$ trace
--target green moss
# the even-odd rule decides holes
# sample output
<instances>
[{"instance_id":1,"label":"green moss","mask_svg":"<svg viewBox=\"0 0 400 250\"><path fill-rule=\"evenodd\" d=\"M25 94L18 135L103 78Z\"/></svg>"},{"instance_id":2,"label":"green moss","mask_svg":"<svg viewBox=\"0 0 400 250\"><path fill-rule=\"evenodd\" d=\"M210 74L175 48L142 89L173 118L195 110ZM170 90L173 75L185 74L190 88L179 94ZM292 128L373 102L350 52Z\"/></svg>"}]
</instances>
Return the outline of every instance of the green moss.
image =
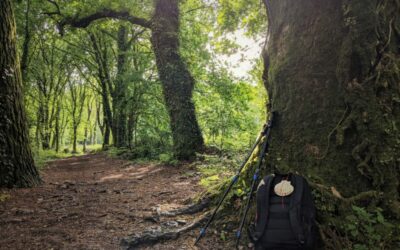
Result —
<instances>
[{"instance_id":1,"label":"green moss","mask_svg":"<svg viewBox=\"0 0 400 250\"><path fill-rule=\"evenodd\" d=\"M5 193L0 193L0 202L3 202L11 198L11 196L9 194Z\"/></svg>"}]
</instances>

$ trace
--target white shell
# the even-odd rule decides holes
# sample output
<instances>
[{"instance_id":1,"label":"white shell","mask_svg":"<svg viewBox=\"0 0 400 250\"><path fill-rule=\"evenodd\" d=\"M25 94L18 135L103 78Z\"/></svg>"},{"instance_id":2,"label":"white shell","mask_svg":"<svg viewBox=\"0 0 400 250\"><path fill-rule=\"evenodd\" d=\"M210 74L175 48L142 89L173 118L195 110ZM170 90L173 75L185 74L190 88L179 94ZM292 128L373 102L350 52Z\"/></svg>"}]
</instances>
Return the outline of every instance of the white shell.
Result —
<instances>
[{"instance_id":1,"label":"white shell","mask_svg":"<svg viewBox=\"0 0 400 250\"><path fill-rule=\"evenodd\" d=\"M276 185L275 184L274 190L275 194L277 194L279 196L287 196L294 192L294 188L291 184L290 181L284 180L281 181L281 182Z\"/></svg>"}]
</instances>

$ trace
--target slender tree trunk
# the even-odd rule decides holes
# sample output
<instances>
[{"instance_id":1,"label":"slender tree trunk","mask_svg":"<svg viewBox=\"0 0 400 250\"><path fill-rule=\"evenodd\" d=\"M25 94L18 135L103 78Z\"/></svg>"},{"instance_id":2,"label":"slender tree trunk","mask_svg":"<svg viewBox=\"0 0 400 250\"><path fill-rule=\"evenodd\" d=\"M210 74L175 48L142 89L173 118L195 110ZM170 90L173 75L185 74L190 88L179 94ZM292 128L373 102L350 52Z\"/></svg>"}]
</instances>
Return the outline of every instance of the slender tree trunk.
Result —
<instances>
[{"instance_id":1,"label":"slender tree trunk","mask_svg":"<svg viewBox=\"0 0 400 250\"><path fill-rule=\"evenodd\" d=\"M399 55L400 27L398 14L400 10L399 1L367 1L361 0L343 1L328 1L312 0L298 1L281 0L277 1L265 1L269 18L268 38L265 49L264 58L265 66L264 79L270 98L273 110L278 112L270 147L270 162L282 171L297 171L317 182L322 182L329 187L334 186L345 197L353 196L352 203L364 200L364 204L373 201L385 207L385 211L400 218L399 180L400 138L400 80L398 69L400 64ZM342 214L321 216L330 223L339 223L343 218ZM378 195L381 191L384 195L383 199Z\"/></svg>"},{"instance_id":2,"label":"slender tree trunk","mask_svg":"<svg viewBox=\"0 0 400 250\"><path fill-rule=\"evenodd\" d=\"M64 139L65 129L68 123L67 118L66 112L62 112L63 115L61 120L60 133L59 137L60 141L60 145L63 146L64 146L65 142L64 144Z\"/></svg>"},{"instance_id":3,"label":"slender tree trunk","mask_svg":"<svg viewBox=\"0 0 400 250\"><path fill-rule=\"evenodd\" d=\"M107 123L106 122L104 129L103 143L102 148L105 149L110 145L110 134L111 130Z\"/></svg>"},{"instance_id":4,"label":"slender tree trunk","mask_svg":"<svg viewBox=\"0 0 400 250\"><path fill-rule=\"evenodd\" d=\"M2 0L0 3L0 95L0 113L2 117L0 120L0 187L30 187L39 184L40 180L38 172L35 167L29 143L29 138L26 123L26 119L21 90L21 78L20 65L17 57L16 40L16 30L13 10L10 0Z\"/></svg>"},{"instance_id":5,"label":"slender tree trunk","mask_svg":"<svg viewBox=\"0 0 400 250\"><path fill-rule=\"evenodd\" d=\"M196 117L194 104L192 100L192 93L194 86L194 80L182 59L179 53L179 15L178 0L157 0L153 17L151 42L156 58L156 62L160 79L162 82L164 97L169 115L174 144L174 148L175 154L178 159L189 159L195 157L195 152L201 150L204 144L201 132Z\"/></svg>"},{"instance_id":6,"label":"slender tree trunk","mask_svg":"<svg viewBox=\"0 0 400 250\"><path fill-rule=\"evenodd\" d=\"M59 152L60 140L60 126L59 122L60 120L61 104L59 100L57 103L57 108L55 122L55 130L54 141L55 151L58 152Z\"/></svg>"},{"instance_id":7,"label":"slender tree trunk","mask_svg":"<svg viewBox=\"0 0 400 250\"><path fill-rule=\"evenodd\" d=\"M40 131L40 112L39 109L36 115L36 120L35 137L35 145L38 151L39 149L40 151L41 146Z\"/></svg>"},{"instance_id":8,"label":"slender tree trunk","mask_svg":"<svg viewBox=\"0 0 400 250\"><path fill-rule=\"evenodd\" d=\"M71 103L70 112L72 120L73 132L73 148L72 152L77 154L77 130L81 122L82 118L83 108L85 103L86 95L86 85L74 84L73 82L69 82L70 95L71 99Z\"/></svg>"},{"instance_id":9,"label":"slender tree trunk","mask_svg":"<svg viewBox=\"0 0 400 250\"><path fill-rule=\"evenodd\" d=\"M77 153L77 126L74 122L73 127L73 146L72 153L75 153L73 154Z\"/></svg>"},{"instance_id":10,"label":"slender tree trunk","mask_svg":"<svg viewBox=\"0 0 400 250\"><path fill-rule=\"evenodd\" d=\"M89 100L87 104L87 119L86 124L84 130L84 135L83 148L83 152L86 152L86 145L88 142L89 141L90 143L90 140L88 140L88 130L90 127L90 119L92 111L92 104L90 100Z\"/></svg>"},{"instance_id":11,"label":"slender tree trunk","mask_svg":"<svg viewBox=\"0 0 400 250\"><path fill-rule=\"evenodd\" d=\"M30 22L29 18L30 10L31 0L26 0L25 20L24 34L24 38L22 54L21 59L21 72L23 81L25 81L27 77L28 66L29 54L29 48L31 39L30 28Z\"/></svg>"},{"instance_id":12,"label":"slender tree trunk","mask_svg":"<svg viewBox=\"0 0 400 250\"><path fill-rule=\"evenodd\" d=\"M113 96L114 120L113 124L114 132L113 130L114 145L117 147L126 147L128 143L127 142L127 135L126 94L127 86L125 77L128 69L127 66L127 54L130 46L129 46L127 38L127 31L124 25L119 26L117 44L118 49L117 66L117 73L115 87L115 92Z\"/></svg>"},{"instance_id":13,"label":"slender tree trunk","mask_svg":"<svg viewBox=\"0 0 400 250\"><path fill-rule=\"evenodd\" d=\"M90 32L89 36L95 53L95 57L98 67L98 76L101 87L102 92L101 94L102 98L103 114L103 120L105 128L104 133L103 148L105 148L109 145L110 135L111 130L113 127L113 116L110 102L109 97L111 91L109 87L110 87L109 81L111 80L107 76L107 68L105 65L106 58L105 57L106 52L102 53L98 43L94 34Z\"/></svg>"},{"instance_id":14,"label":"slender tree trunk","mask_svg":"<svg viewBox=\"0 0 400 250\"><path fill-rule=\"evenodd\" d=\"M133 136L135 125L136 127L135 120L136 122L135 112L132 111L134 110L130 110L129 112L128 119L127 132L128 136L127 141L128 139L128 145L131 150L132 148Z\"/></svg>"}]
</instances>

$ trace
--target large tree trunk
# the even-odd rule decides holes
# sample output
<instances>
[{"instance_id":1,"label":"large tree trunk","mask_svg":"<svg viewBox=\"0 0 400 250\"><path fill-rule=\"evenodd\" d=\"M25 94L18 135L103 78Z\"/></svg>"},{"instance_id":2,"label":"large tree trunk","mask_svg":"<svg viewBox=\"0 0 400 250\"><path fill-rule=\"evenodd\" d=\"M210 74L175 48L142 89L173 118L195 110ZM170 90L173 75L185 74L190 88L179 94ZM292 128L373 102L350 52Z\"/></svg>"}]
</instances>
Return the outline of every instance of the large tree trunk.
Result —
<instances>
[{"instance_id":1,"label":"large tree trunk","mask_svg":"<svg viewBox=\"0 0 400 250\"><path fill-rule=\"evenodd\" d=\"M152 45L156 58L156 62L160 79L162 83L165 102L169 114L175 152L177 159L189 159L193 157L196 151L200 150L203 146L203 139L196 117L194 104L192 100L192 93L194 86L194 80L179 54L179 15L178 0L157 0L152 25L152 35L151 39Z\"/></svg>"},{"instance_id":2,"label":"large tree trunk","mask_svg":"<svg viewBox=\"0 0 400 250\"><path fill-rule=\"evenodd\" d=\"M16 30L14 16L10 0L2 0L0 3L0 95L0 112L1 116L0 123L0 187L29 187L40 183L39 175L35 167L29 144L29 139L27 130L25 113L21 91L21 78L20 65L17 58L16 43Z\"/></svg>"},{"instance_id":3,"label":"large tree trunk","mask_svg":"<svg viewBox=\"0 0 400 250\"><path fill-rule=\"evenodd\" d=\"M284 171L298 171L311 180L333 186L346 197L368 198L375 199L378 192L384 192L382 204L390 214L400 217L399 194L400 160L400 80L398 71L399 63L399 1L367 1L363 0L345 1L328 1L316 0L294 1L285 0L275 1L266 2L269 21L268 37L264 53L265 70L264 75L265 84L271 100L272 109L278 112L277 120L273 132L270 150L270 159L273 165Z\"/></svg>"}]
</instances>

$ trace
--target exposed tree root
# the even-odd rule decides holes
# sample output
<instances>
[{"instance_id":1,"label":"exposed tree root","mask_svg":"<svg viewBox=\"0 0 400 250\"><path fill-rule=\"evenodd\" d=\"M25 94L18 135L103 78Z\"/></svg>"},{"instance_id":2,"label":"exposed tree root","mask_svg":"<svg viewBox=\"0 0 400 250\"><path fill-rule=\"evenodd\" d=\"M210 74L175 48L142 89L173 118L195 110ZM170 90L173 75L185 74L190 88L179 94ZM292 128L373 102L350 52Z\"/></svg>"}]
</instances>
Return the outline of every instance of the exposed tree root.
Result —
<instances>
[{"instance_id":1,"label":"exposed tree root","mask_svg":"<svg viewBox=\"0 0 400 250\"><path fill-rule=\"evenodd\" d=\"M353 196L349 197L343 197L335 187L328 187L321 184L310 182L309 181L310 186L328 195L341 201L346 204L352 204L358 202L368 201L373 200L381 196L382 194L383 193L373 190L371 190L359 193Z\"/></svg>"},{"instance_id":2,"label":"exposed tree root","mask_svg":"<svg viewBox=\"0 0 400 250\"><path fill-rule=\"evenodd\" d=\"M345 111L344 111L342 116L339 121L336 125L331 131L328 135L327 138L327 145L325 151L322 156L316 158L319 160L320 160L324 159L327 155L328 154L331 141L331 138L334 133L334 132L339 130L340 126L348 115L349 111L348 113L349 107L347 103L346 102L346 107ZM341 135L344 139L344 132L342 132Z\"/></svg>"},{"instance_id":3,"label":"exposed tree root","mask_svg":"<svg viewBox=\"0 0 400 250\"><path fill-rule=\"evenodd\" d=\"M176 239L183 233L198 227L208 219L210 213L206 213L200 217L190 224L180 228L173 230L164 229L160 227L156 228L158 229L144 231L140 234L135 234L132 236L127 237L121 240L121 245L122 249L130 250L131 249L135 249L138 245L149 244L153 244L162 241L167 240Z\"/></svg>"},{"instance_id":4,"label":"exposed tree root","mask_svg":"<svg viewBox=\"0 0 400 250\"><path fill-rule=\"evenodd\" d=\"M211 201L211 199L207 198L203 199L202 198L201 202L193 204L190 205L185 207L172 210L168 211L162 211L159 209L157 209L157 213L159 216L174 217L180 215L189 214L189 215L197 213L202 211L206 208L207 208Z\"/></svg>"}]
</instances>

